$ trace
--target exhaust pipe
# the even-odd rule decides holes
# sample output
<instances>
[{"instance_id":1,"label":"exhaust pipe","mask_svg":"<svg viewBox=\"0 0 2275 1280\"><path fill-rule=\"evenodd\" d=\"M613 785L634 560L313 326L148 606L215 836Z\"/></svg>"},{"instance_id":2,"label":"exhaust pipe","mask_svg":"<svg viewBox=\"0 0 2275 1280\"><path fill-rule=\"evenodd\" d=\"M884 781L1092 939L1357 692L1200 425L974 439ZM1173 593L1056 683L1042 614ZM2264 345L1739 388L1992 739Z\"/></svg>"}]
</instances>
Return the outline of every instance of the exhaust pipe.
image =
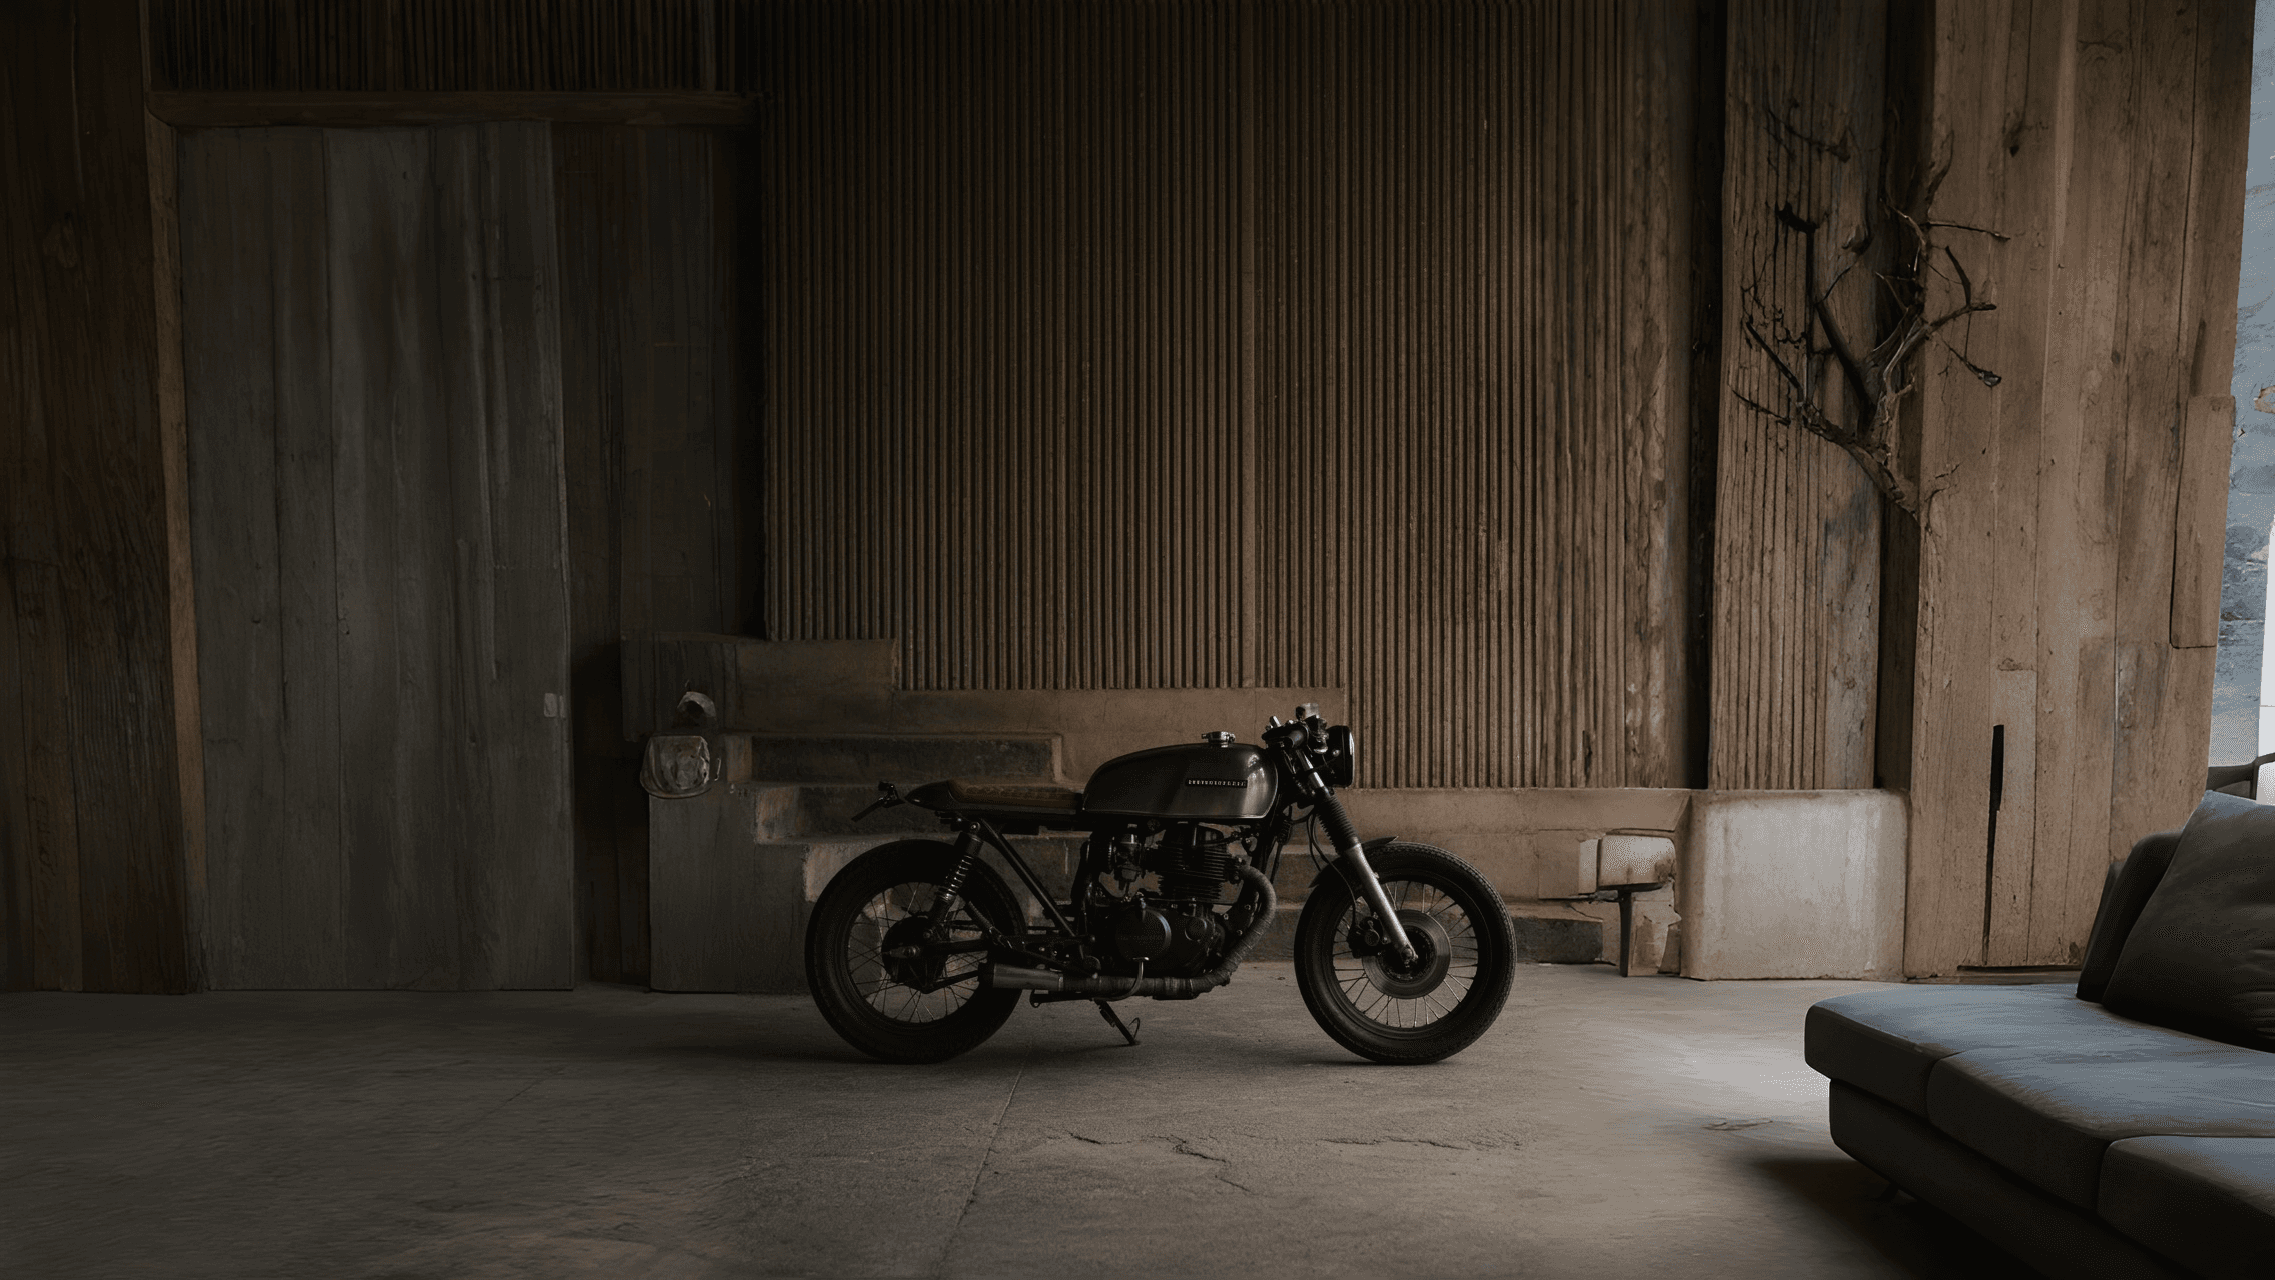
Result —
<instances>
[{"instance_id":1,"label":"exhaust pipe","mask_svg":"<svg viewBox=\"0 0 2275 1280\"><path fill-rule=\"evenodd\" d=\"M1253 866L1237 866L1237 873L1261 895L1261 908L1254 921L1217 968L1196 977L1150 977L1076 976L1049 971L995 964L984 966L983 985L1001 989L1027 990L1083 998L1119 999L1128 997L1189 998L1227 984L1276 916L1277 900L1271 881Z\"/></svg>"}]
</instances>

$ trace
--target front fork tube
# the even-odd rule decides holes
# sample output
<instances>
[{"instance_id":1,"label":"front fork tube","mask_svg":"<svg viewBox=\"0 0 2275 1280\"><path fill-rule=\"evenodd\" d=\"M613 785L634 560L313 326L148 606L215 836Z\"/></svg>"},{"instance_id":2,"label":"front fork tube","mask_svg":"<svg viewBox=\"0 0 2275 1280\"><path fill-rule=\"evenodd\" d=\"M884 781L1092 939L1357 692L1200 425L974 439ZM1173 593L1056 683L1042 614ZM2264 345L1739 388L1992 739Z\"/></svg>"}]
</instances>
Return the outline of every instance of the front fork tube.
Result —
<instances>
[{"instance_id":1,"label":"front fork tube","mask_svg":"<svg viewBox=\"0 0 2275 1280\"><path fill-rule=\"evenodd\" d=\"M1339 798L1329 793L1318 805L1320 816L1324 819L1346 876L1359 890L1380 921L1387 943L1409 966L1418 960L1418 955L1378 878L1367 860L1362 846Z\"/></svg>"}]
</instances>

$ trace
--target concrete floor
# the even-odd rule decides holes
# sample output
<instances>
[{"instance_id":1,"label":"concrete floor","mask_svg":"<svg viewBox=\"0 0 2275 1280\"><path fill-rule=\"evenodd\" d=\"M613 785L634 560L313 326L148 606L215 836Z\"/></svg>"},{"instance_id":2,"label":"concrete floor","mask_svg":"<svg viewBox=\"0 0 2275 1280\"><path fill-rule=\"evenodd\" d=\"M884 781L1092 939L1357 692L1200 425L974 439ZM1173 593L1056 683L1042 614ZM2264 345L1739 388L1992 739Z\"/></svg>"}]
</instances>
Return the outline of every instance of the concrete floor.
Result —
<instances>
[{"instance_id":1,"label":"concrete floor","mask_svg":"<svg viewBox=\"0 0 2275 1280\"><path fill-rule=\"evenodd\" d=\"M1124 1048L1088 1004L1023 1008L988 1046L937 1068L876 1066L841 1045L804 998L662 995L606 986L559 994L225 993L180 998L19 994L0 997L0 1265L7 1277L535 1277L1236 1275L1700 1277L2014 1275L2021 1269L1930 1208L1897 1196L1828 1141L1824 1082L1801 1061L1802 1012L1813 1000L1870 985L1844 982L1699 983L1584 966L1527 966L1497 1028L1466 1052L1435 1068L1379 1068L1344 1054L1308 1020L1286 965L1265 964L1194 1003L1132 1002L1145 1019L1142 1045Z\"/></svg>"}]
</instances>

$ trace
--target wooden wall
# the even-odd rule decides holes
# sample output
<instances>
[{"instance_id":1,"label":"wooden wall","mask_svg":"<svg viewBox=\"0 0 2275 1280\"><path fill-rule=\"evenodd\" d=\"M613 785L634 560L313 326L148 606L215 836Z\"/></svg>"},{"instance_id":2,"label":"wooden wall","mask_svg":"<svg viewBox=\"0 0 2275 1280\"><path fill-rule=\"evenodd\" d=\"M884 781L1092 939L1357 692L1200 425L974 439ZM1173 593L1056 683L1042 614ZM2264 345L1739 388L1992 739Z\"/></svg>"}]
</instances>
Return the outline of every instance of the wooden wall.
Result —
<instances>
[{"instance_id":1,"label":"wooden wall","mask_svg":"<svg viewBox=\"0 0 2275 1280\"><path fill-rule=\"evenodd\" d=\"M1826 4L1812 0L1738 0L1730 10L1723 191L1721 349L1708 785L1731 790L1874 787L1882 511L1872 483L1843 450L1765 412L1790 410L1790 390L1744 327L1777 345L1809 328L1803 236L1778 220L1780 207L1825 226L1817 241L1817 281L1834 282L1834 313L1861 342L1872 330L1892 229L1885 215L1886 13L1881 2ZM1848 421L1858 412L1819 356L1816 373L1834 383L1831 411ZM1783 346L1782 357L1797 368L1806 358Z\"/></svg>"},{"instance_id":2,"label":"wooden wall","mask_svg":"<svg viewBox=\"0 0 2275 1280\"><path fill-rule=\"evenodd\" d=\"M194 929L198 875L194 800L195 750L183 750L178 723L194 723L194 684L176 662L188 652L188 592L179 589L179 368L165 357L173 326L168 210L170 135L143 115L138 5L32 0L0 7L0 257L0 669L0 988L98 991L184 991L197 981Z\"/></svg>"},{"instance_id":3,"label":"wooden wall","mask_svg":"<svg viewBox=\"0 0 2275 1280\"><path fill-rule=\"evenodd\" d=\"M2238 0L2170 6L2119 0L2006 0L1936 7L1929 161L1947 173L1928 212L1934 219L1995 229L2007 238L1954 241L1970 273L1998 307L1950 335L1957 350L2005 379L1988 389L1946 353L1935 353L1921 416L1920 473L1932 491L1921 532L1907 970L1944 975L1963 965L2075 964L2089 929L2105 868L2140 835L2181 824L2201 793L2214 651L2236 293L2248 113L2252 7ZM1994 732L2004 767L1993 774Z\"/></svg>"},{"instance_id":4,"label":"wooden wall","mask_svg":"<svg viewBox=\"0 0 2275 1280\"><path fill-rule=\"evenodd\" d=\"M659 632L740 632L757 627L755 475L755 326L743 317L756 292L744 283L740 139L734 131L687 128L559 125L553 136L563 300L561 311L571 570L571 652L576 751L576 840L593 979L643 981L647 974L647 797L637 784L640 735L628 735L621 666L623 641ZM644 725L644 708L628 723Z\"/></svg>"},{"instance_id":5,"label":"wooden wall","mask_svg":"<svg viewBox=\"0 0 2275 1280\"><path fill-rule=\"evenodd\" d=\"M909 686L934 690L1339 685L1369 744L1360 782L1376 786L1682 786L1689 419L1692 11L1656 3L1527 6L829 5L798 9L760 117L767 330L767 635L780 639L898 637Z\"/></svg>"},{"instance_id":6,"label":"wooden wall","mask_svg":"<svg viewBox=\"0 0 2275 1280\"><path fill-rule=\"evenodd\" d=\"M578 979L568 812L568 622L557 275L549 129L539 123L422 129L194 131L181 142L182 295L206 785L210 984L219 988L565 988Z\"/></svg>"}]
</instances>

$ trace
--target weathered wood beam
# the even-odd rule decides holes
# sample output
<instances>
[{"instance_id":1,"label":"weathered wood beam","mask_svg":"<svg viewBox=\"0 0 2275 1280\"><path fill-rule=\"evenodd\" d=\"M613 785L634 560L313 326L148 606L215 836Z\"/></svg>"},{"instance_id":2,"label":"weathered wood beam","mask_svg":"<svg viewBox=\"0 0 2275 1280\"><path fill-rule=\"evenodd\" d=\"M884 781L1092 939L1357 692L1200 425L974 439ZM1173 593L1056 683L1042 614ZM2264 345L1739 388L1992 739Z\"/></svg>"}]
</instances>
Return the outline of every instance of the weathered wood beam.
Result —
<instances>
[{"instance_id":1,"label":"weathered wood beam","mask_svg":"<svg viewBox=\"0 0 2275 1280\"><path fill-rule=\"evenodd\" d=\"M177 128L292 126L351 127L521 121L638 125L739 125L748 121L752 97L742 94L692 91L623 93L495 92L447 92L238 91L232 92L150 92L146 108L155 118Z\"/></svg>"}]
</instances>

